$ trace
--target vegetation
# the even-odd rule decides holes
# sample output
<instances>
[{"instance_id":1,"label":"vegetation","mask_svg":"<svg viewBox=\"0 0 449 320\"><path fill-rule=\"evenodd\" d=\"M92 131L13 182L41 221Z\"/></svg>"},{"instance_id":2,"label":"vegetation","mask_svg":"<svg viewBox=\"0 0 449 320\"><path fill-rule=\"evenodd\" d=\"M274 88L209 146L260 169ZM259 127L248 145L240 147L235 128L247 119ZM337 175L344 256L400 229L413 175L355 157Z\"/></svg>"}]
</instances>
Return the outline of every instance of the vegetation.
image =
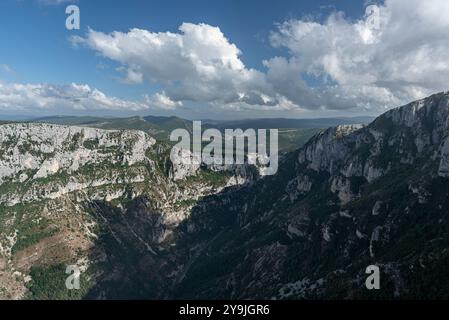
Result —
<instances>
[{"instance_id":1,"label":"vegetation","mask_svg":"<svg viewBox=\"0 0 449 320\"><path fill-rule=\"evenodd\" d=\"M69 290L66 286L66 279L71 275L66 273L66 266L62 264L55 265L46 267L42 266L33 266L30 271L30 275L33 280L27 284L29 292L26 298L32 300L80 300L87 294L93 285L92 276L92 270L88 270L80 275L80 289Z\"/></svg>"},{"instance_id":2,"label":"vegetation","mask_svg":"<svg viewBox=\"0 0 449 320\"><path fill-rule=\"evenodd\" d=\"M14 254L21 250L29 247L37 243L41 240L52 236L56 234L58 230L50 224L49 220L40 217L37 221L31 217L24 216L23 209L21 214L19 210L21 218L16 223L18 234L17 239L15 244L12 248L12 254Z\"/></svg>"}]
</instances>

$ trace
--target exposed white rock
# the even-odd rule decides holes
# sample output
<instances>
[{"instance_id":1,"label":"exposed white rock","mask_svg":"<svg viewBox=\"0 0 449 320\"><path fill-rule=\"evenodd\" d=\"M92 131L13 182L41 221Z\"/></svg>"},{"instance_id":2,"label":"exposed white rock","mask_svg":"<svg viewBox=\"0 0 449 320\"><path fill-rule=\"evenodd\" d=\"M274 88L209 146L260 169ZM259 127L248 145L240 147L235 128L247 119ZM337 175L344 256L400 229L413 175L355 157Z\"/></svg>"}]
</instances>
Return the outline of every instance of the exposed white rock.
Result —
<instances>
[{"instance_id":1,"label":"exposed white rock","mask_svg":"<svg viewBox=\"0 0 449 320\"><path fill-rule=\"evenodd\" d=\"M298 197L300 195L306 193L310 191L313 185L313 183L309 176L300 174L297 178L294 179L289 182L286 188L286 192L290 199L290 201L295 201Z\"/></svg>"},{"instance_id":2,"label":"exposed white rock","mask_svg":"<svg viewBox=\"0 0 449 320\"><path fill-rule=\"evenodd\" d=\"M339 126L335 128L331 128L320 134L300 152L299 157L300 164L307 162L309 168L315 171L325 170L326 171L333 172L333 162L341 160L347 155L349 149L342 138L350 134L363 128L363 125L348 125L344 126Z\"/></svg>"},{"instance_id":3,"label":"exposed white rock","mask_svg":"<svg viewBox=\"0 0 449 320\"><path fill-rule=\"evenodd\" d=\"M369 248L370 256L372 259L375 255L375 248L374 250L375 243L380 241L380 234L383 228L381 226L377 226L373 231L371 235L370 243Z\"/></svg>"},{"instance_id":4,"label":"exposed white rock","mask_svg":"<svg viewBox=\"0 0 449 320\"><path fill-rule=\"evenodd\" d=\"M184 178L191 176L196 175L201 166L201 155L197 155L190 151L191 150L175 147L172 149L171 156L172 167L170 175L174 181L186 179Z\"/></svg>"},{"instance_id":5,"label":"exposed white rock","mask_svg":"<svg viewBox=\"0 0 449 320\"><path fill-rule=\"evenodd\" d=\"M338 177L333 178L331 184L331 191L337 194L339 199L340 199L342 205L346 204L354 198L354 196L352 192L351 191L351 186L349 180L343 177L339 176L336 176Z\"/></svg>"},{"instance_id":6,"label":"exposed white rock","mask_svg":"<svg viewBox=\"0 0 449 320\"><path fill-rule=\"evenodd\" d=\"M324 225L322 228L322 234L323 238L326 242L330 242L331 241L331 237L330 228L328 225Z\"/></svg>"},{"instance_id":7,"label":"exposed white rock","mask_svg":"<svg viewBox=\"0 0 449 320\"><path fill-rule=\"evenodd\" d=\"M420 186L409 185L409 190L412 191L413 194L417 195L418 199L418 203L423 204L427 203L428 201L428 199L431 195L424 187Z\"/></svg>"},{"instance_id":8,"label":"exposed white rock","mask_svg":"<svg viewBox=\"0 0 449 320\"><path fill-rule=\"evenodd\" d=\"M8 156L0 156L0 183L6 178L14 178L17 174L20 181L25 181L29 176L22 171L37 170L32 179L44 178L55 174L63 170L70 172L77 171L82 165L99 163L106 161L112 164L120 163L124 165L132 165L146 160L145 151L155 144L155 140L141 131L126 131L106 130L91 128L47 124L28 123L24 124L8 124L0 126L0 154ZM117 157L118 152L123 153L123 160ZM88 146L89 143L95 145L91 150Z\"/></svg>"},{"instance_id":9,"label":"exposed white rock","mask_svg":"<svg viewBox=\"0 0 449 320\"><path fill-rule=\"evenodd\" d=\"M367 180L369 182L371 182L381 177L385 174L385 171L382 169L374 167L374 166L370 160L368 160L364 168L363 175Z\"/></svg>"},{"instance_id":10,"label":"exposed white rock","mask_svg":"<svg viewBox=\"0 0 449 320\"><path fill-rule=\"evenodd\" d=\"M295 225L289 224L288 227L287 231L287 235L292 238L295 236L297 237L301 237L304 236L304 233L294 226Z\"/></svg>"},{"instance_id":11,"label":"exposed white rock","mask_svg":"<svg viewBox=\"0 0 449 320\"><path fill-rule=\"evenodd\" d=\"M366 238L366 234L365 236L362 232L357 229L356 231L356 235L358 239L362 239Z\"/></svg>"},{"instance_id":12,"label":"exposed white rock","mask_svg":"<svg viewBox=\"0 0 449 320\"><path fill-rule=\"evenodd\" d=\"M375 216L379 215L381 207L382 207L383 203L382 201L377 201L373 207L372 211L372 215Z\"/></svg>"},{"instance_id":13,"label":"exposed white rock","mask_svg":"<svg viewBox=\"0 0 449 320\"><path fill-rule=\"evenodd\" d=\"M350 219L353 217L350 215L348 210L343 210L345 211L340 211L339 213L340 217L342 217Z\"/></svg>"},{"instance_id":14,"label":"exposed white rock","mask_svg":"<svg viewBox=\"0 0 449 320\"><path fill-rule=\"evenodd\" d=\"M438 171L438 175L442 177L449 177L449 136L445 141L440 150L441 158Z\"/></svg>"}]
</instances>

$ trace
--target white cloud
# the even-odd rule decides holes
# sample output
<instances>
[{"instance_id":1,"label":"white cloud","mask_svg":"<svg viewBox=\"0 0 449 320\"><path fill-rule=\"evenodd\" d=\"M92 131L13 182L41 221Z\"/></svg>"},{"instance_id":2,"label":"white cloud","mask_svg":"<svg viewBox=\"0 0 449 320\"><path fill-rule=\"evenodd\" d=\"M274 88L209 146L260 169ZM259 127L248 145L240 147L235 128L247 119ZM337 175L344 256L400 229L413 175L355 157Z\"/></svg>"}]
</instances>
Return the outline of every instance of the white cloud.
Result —
<instances>
[{"instance_id":1,"label":"white cloud","mask_svg":"<svg viewBox=\"0 0 449 320\"><path fill-rule=\"evenodd\" d=\"M141 72L137 72L131 69L128 69L127 71L127 75L125 81L125 83L132 84L138 84L143 82L143 75Z\"/></svg>"},{"instance_id":2,"label":"white cloud","mask_svg":"<svg viewBox=\"0 0 449 320\"><path fill-rule=\"evenodd\" d=\"M154 107L154 108L170 110L173 109L183 106L183 103L179 101L174 101L163 92L161 93L156 93L150 96L145 96L145 100L147 104Z\"/></svg>"},{"instance_id":3,"label":"white cloud","mask_svg":"<svg viewBox=\"0 0 449 320\"><path fill-rule=\"evenodd\" d=\"M316 108L322 105L330 109L338 109L354 107L371 109L394 106L412 100L421 98L434 92L448 90L449 68L449 8L449 2L445 0L387 0L380 8L380 30L369 28L366 18L354 21L345 18L342 13L334 13L323 23L300 20L291 20L280 25L277 31L271 34L271 43L276 47L283 47L289 50L290 56L272 59L264 62L269 69L268 74L269 82L273 84L278 92L297 104L307 108ZM320 78L320 84L312 89L302 80L306 76Z\"/></svg>"},{"instance_id":4,"label":"white cloud","mask_svg":"<svg viewBox=\"0 0 449 320\"><path fill-rule=\"evenodd\" d=\"M179 105L161 94L157 94L150 97L146 96L142 101L131 101L108 96L99 90L86 85L73 83L69 85L31 84L6 84L0 82L0 110L7 111L15 111L19 110L28 111L44 110L56 113L69 110L84 110L93 111L97 110L122 111L136 111L154 109L171 109Z\"/></svg>"},{"instance_id":5,"label":"white cloud","mask_svg":"<svg viewBox=\"0 0 449 320\"><path fill-rule=\"evenodd\" d=\"M127 74L125 81L129 83L141 83L144 79L164 85L165 95L173 101L220 102L225 104L236 103L244 103L252 105L276 105L276 97L262 72L252 69L246 68L240 57L241 51L226 38L219 28L204 24L183 23L179 29L180 33L162 32L158 33L139 29L133 29L126 33L114 32L110 34L89 30L85 38L76 37L72 39L75 44L82 43L95 50L105 57L120 62L126 69Z\"/></svg>"},{"instance_id":6,"label":"white cloud","mask_svg":"<svg viewBox=\"0 0 449 320\"><path fill-rule=\"evenodd\" d=\"M380 30L372 29L368 24L368 16L355 21L346 18L342 12L334 12L322 23L309 20L291 20L283 23L271 34L270 42L275 47L288 49L288 56L276 57L263 62L268 71L263 72L247 68L240 58L241 53L237 46L229 41L219 28L204 24L182 23L179 33L163 32L158 33L134 28L127 33L115 32L110 34L89 30L85 38L74 38L74 43L83 43L105 57L119 62L126 71L126 83L140 83L146 80L158 83L164 87L164 97L175 103L190 101L205 103L212 106L222 105L231 109L250 108L329 110L358 109L378 112L388 107L393 107L438 91L447 90L449 73L449 2L445 0L387 0L380 8Z\"/></svg>"},{"instance_id":7,"label":"white cloud","mask_svg":"<svg viewBox=\"0 0 449 320\"><path fill-rule=\"evenodd\" d=\"M131 101L108 96L98 90L85 85L74 84L62 86L43 84L0 84L0 109L17 108L27 109L35 107L45 109L120 110L174 109L186 106L207 106L218 109L233 110L289 110L312 111L341 110L377 113L389 108L417 99L438 91L448 90L449 67L449 0L387 0L380 7L380 30L369 28L366 16L357 20L346 18L342 12L334 12L323 22L307 19L287 21L278 25L277 29L271 33L270 40L271 46L288 50L286 55L264 60L265 72L249 68L242 62L240 49L225 36L219 28L204 24L183 23L179 28L179 32L156 32L134 28L127 32L113 32L108 34L90 29L84 38L78 37L71 38L74 44L83 44L106 58L120 63L119 72L123 73L123 82L130 84L139 84L146 81L158 84L162 88L161 92L143 97L142 101ZM66 0L38 0L50 4L60 4Z\"/></svg>"}]
</instances>

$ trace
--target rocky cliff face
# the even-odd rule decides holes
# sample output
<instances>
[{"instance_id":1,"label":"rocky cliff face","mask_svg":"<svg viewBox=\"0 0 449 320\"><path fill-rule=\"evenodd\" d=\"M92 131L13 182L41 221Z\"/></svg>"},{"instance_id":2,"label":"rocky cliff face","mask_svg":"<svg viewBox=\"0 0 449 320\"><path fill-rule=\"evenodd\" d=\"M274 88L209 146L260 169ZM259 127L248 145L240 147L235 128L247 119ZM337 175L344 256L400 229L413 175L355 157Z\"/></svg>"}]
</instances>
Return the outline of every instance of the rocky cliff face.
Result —
<instances>
[{"instance_id":1,"label":"rocky cliff face","mask_svg":"<svg viewBox=\"0 0 449 320\"><path fill-rule=\"evenodd\" d=\"M173 166L168 159L170 148L139 131L110 131L75 127L29 124L0 125L0 297L13 298L264 298L449 298L449 279L446 274L449 254L449 93L436 95L386 113L367 126L350 125L332 128L313 137L304 147L281 158L278 175L257 179L257 172L248 167L216 168ZM65 267L75 263L83 269L81 290L74 292L65 290ZM381 273L381 291L368 291L365 287L365 268L373 264L379 266Z\"/></svg>"},{"instance_id":2,"label":"rocky cliff face","mask_svg":"<svg viewBox=\"0 0 449 320\"><path fill-rule=\"evenodd\" d=\"M309 186L305 191L311 188L310 178L306 172L321 173L325 172L330 175L330 183L332 192L337 193L343 204L358 196L350 192L357 189L356 183L351 183L351 178L363 179L371 183L400 167L404 165L418 165L424 161L424 165L437 164L439 169L432 173L443 177L447 175L447 156L449 140L449 106L447 94L440 94L388 112L375 120L372 124L366 127L350 125L332 128L312 139L299 153L299 160L298 189L293 191L303 192L304 183Z\"/></svg>"},{"instance_id":3,"label":"rocky cliff face","mask_svg":"<svg viewBox=\"0 0 449 320\"><path fill-rule=\"evenodd\" d=\"M367 126L344 126L330 129L314 137L301 149L284 158L277 176L264 179L255 185L235 193L214 196L204 207L194 210L183 235L191 241L199 241L199 234L210 234L210 239L185 278L177 292L180 297L279 298L449 298L449 281L444 270L449 261L449 201L449 182L447 173L449 128L449 94L441 93L386 113ZM365 287L365 268L373 263L381 268L381 291L368 291ZM226 220L217 221L217 216L227 216Z\"/></svg>"},{"instance_id":4,"label":"rocky cliff face","mask_svg":"<svg viewBox=\"0 0 449 320\"><path fill-rule=\"evenodd\" d=\"M140 163L155 167L151 160L146 157L146 151L155 144L155 140L142 132L136 131L107 131L89 128L73 127L38 124L11 124L0 126L1 157L0 162L0 182L4 185L11 185L10 191L1 193L0 203L11 206L20 203L27 203L47 199L54 199L66 194L79 191L93 187L98 187L126 182L143 182L143 177L137 173L125 179L129 181L120 181L120 168L128 168ZM95 175L100 172L96 171L92 175L84 174L78 180L76 173L82 173L87 167L100 170L107 168L115 168L115 174ZM67 180L63 183L58 183L57 178L64 175ZM55 183L38 183L44 180L53 179ZM11 188L16 183L17 189ZM112 198L113 194L105 197ZM22 188L26 185L30 188Z\"/></svg>"},{"instance_id":5,"label":"rocky cliff face","mask_svg":"<svg viewBox=\"0 0 449 320\"><path fill-rule=\"evenodd\" d=\"M226 187L248 183L250 176L241 171L233 170L218 173L199 166L178 168L169 161L169 146L157 143L155 139L142 131L122 130L105 130L82 127L29 123L25 124L4 124L0 128L0 297L20 298L33 293L26 289L33 281L33 273L62 265L82 263L85 269L89 267L96 269L109 252L109 246L101 242L104 233L111 233L115 242L124 243L123 238L131 236L129 250L143 244L143 257L173 237L173 229L190 216L190 210L202 197L219 192ZM131 217L122 219L122 225L116 230L116 223L107 218L125 217L129 213ZM91 277L97 277L103 272L97 270ZM63 269L60 276L65 274Z\"/></svg>"}]
</instances>

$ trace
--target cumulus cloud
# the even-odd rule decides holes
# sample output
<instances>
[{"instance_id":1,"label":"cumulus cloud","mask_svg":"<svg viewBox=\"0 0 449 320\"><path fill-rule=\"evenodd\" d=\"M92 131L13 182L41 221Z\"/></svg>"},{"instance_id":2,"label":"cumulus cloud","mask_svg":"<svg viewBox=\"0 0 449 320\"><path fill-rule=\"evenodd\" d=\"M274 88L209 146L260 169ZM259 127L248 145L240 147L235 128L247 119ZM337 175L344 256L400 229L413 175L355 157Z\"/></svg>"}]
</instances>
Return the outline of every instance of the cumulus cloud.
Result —
<instances>
[{"instance_id":1,"label":"cumulus cloud","mask_svg":"<svg viewBox=\"0 0 449 320\"><path fill-rule=\"evenodd\" d=\"M323 22L304 19L287 21L281 24L271 33L270 42L272 46L287 49L289 55L270 58L263 62L266 68L264 72L246 67L240 58L242 52L218 28L205 24L182 23L177 33L132 29L128 32L113 32L108 34L90 29L84 38L73 38L74 43L83 44L105 57L120 63L126 74L124 81L128 83L156 82L163 87L165 93L152 97L153 101L165 101L165 105L174 108L186 101L204 103L211 106L221 105L232 109L251 108L330 110L356 109L377 112L423 97L437 91L447 90L449 74L449 2L445 0L386 0L379 8L379 28L373 28L370 22L372 17L364 16L357 20L347 19L342 12L334 12Z\"/></svg>"},{"instance_id":2,"label":"cumulus cloud","mask_svg":"<svg viewBox=\"0 0 449 320\"><path fill-rule=\"evenodd\" d=\"M163 109L167 110L176 109L184 104L180 101L174 101L163 92L161 93L156 93L150 96L146 95L145 97L145 101L148 106L153 106L153 108Z\"/></svg>"},{"instance_id":3,"label":"cumulus cloud","mask_svg":"<svg viewBox=\"0 0 449 320\"><path fill-rule=\"evenodd\" d=\"M449 68L449 19L449 2L445 0L430 0L425 2L417 0L388 0L379 7L379 28L372 28L370 17L365 17L357 21L348 20L341 12L332 13L324 23L302 20L292 20L279 25L279 29L271 34L271 42L273 46L287 48L291 56L274 58L265 62L268 69L269 82L275 85L277 91L295 103L307 108L315 108L321 106L331 109L358 107L370 109L394 106L412 100L421 98L434 92L448 90ZM312 88L304 80L308 76L321 81Z\"/></svg>"},{"instance_id":4,"label":"cumulus cloud","mask_svg":"<svg viewBox=\"0 0 449 320\"><path fill-rule=\"evenodd\" d=\"M45 84L6 84L0 82L0 110L7 111L15 111L20 110L27 111L39 109L55 112L71 110L86 110L90 111L99 110L128 111L136 111L154 109L171 109L179 105L162 94L156 94L152 96L146 96L140 101L131 101L108 96L99 90L84 84L57 85Z\"/></svg>"},{"instance_id":5,"label":"cumulus cloud","mask_svg":"<svg viewBox=\"0 0 449 320\"><path fill-rule=\"evenodd\" d=\"M240 102L252 105L273 105L277 103L275 95L262 72L252 69L246 68L240 57L241 53L237 46L229 41L224 35L219 28L204 24L183 23L179 29L180 33L162 32L158 33L140 29L131 29L128 33L116 32L107 34L89 29L85 38L75 37L72 41L77 44L82 43L93 49L105 57L120 62L126 69L126 76L125 81L129 83L140 83L145 80L164 84L165 94L171 101L217 102L227 104Z\"/></svg>"}]
</instances>

